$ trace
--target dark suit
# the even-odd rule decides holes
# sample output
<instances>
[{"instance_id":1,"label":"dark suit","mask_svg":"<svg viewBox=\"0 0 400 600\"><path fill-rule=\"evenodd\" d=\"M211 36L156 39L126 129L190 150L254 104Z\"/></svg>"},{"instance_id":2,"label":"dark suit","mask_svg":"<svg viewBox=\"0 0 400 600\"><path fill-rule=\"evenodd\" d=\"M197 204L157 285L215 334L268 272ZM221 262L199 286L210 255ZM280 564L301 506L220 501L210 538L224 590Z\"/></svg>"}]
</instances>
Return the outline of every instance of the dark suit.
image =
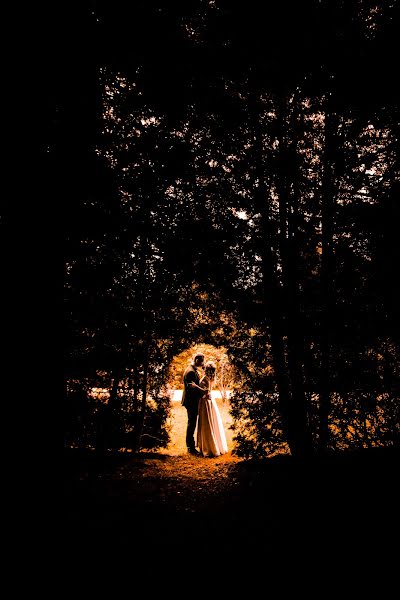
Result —
<instances>
[{"instance_id":1,"label":"dark suit","mask_svg":"<svg viewBox=\"0 0 400 600\"><path fill-rule=\"evenodd\" d=\"M201 391L195 388L190 387L188 384L192 382L199 385L200 378L199 373L193 364L185 370L183 378L184 386L182 397L182 404L187 410L188 416L188 420L186 436L186 445L189 450L195 450L195 445L194 434L197 422L199 400L202 395Z\"/></svg>"}]
</instances>

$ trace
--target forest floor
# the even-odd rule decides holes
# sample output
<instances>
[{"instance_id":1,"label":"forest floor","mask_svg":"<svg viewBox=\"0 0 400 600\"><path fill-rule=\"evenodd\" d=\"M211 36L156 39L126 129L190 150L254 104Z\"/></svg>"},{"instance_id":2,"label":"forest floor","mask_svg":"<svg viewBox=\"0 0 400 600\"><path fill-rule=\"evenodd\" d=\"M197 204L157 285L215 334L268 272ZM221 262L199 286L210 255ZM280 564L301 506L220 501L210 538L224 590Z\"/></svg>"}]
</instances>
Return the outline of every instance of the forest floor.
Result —
<instances>
[{"instance_id":1,"label":"forest floor","mask_svg":"<svg viewBox=\"0 0 400 600\"><path fill-rule=\"evenodd\" d=\"M135 455L125 453L108 456L101 472L96 469L92 455L70 451L65 458L64 499L61 538L61 544L68 557L68 569L74 578L87 574L88 556L98 568L127 568L131 577L143 578L155 588L167 579L174 596L174 588L183 586L182 577L195 577L188 589L189 595L199 591L196 581L202 564L208 565L202 584L214 573L222 590L250 590L263 582L275 582L282 590L293 581L277 578L279 573L299 567L296 582L306 590L316 569L329 577L332 594L335 583L349 576L353 582L380 582L380 598L384 598L382 572L388 576L395 572L396 553L390 548L398 539L398 504L397 480L398 454L387 450L371 450L355 453L341 453L302 465L286 455L262 461L246 461L234 455L228 408L219 403L228 438L230 451L224 456L211 459L188 455L184 446L186 411L177 402L173 409L172 442L166 450Z\"/></svg>"}]
</instances>

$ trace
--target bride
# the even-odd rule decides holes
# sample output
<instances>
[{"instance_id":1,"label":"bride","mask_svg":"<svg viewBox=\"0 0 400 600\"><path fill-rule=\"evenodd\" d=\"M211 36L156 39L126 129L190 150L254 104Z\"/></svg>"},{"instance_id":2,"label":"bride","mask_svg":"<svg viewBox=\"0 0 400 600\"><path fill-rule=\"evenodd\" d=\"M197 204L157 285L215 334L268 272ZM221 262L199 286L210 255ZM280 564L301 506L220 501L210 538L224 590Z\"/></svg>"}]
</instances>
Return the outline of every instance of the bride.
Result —
<instances>
[{"instance_id":1,"label":"bride","mask_svg":"<svg viewBox=\"0 0 400 600\"><path fill-rule=\"evenodd\" d=\"M199 382L199 386L192 384L193 387L197 387L204 392L199 401L197 435L197 446L201 454L206 457L216 457L228 452L228 450L225 433L223 427L221 416L216 402L211 395L212 386L215 380L216 368L214 364L210 361L205 364L205 373Z\"/></svg>"}]
</instances>

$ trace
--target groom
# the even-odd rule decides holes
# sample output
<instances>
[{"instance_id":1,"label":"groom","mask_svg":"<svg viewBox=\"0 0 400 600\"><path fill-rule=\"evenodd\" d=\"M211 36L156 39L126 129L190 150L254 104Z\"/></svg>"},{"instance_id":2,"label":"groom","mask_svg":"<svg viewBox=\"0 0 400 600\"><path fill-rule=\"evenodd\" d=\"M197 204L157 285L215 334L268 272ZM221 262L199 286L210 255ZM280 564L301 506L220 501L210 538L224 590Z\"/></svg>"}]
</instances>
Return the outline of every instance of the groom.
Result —
<instances>
[{"instance_id":1,"label":"groom","mask_svg":"<svg viewBox=\"0 0 400 600\"><path fill-rule=\"evenodd\" d=\"M204 367L204 354L199 353L194 356L192 364L186 368L183 378L184 388L182 398L182 404L187 409L188 417L188 421L186 435L186 443L188 452L195 455L199 454L195 447L194 434L197 422L199 398L202 396L201 392L196 388L189 385L192 382L199 385L200 379L200 374L199 369Z\"/></svg>"}]
</instances>

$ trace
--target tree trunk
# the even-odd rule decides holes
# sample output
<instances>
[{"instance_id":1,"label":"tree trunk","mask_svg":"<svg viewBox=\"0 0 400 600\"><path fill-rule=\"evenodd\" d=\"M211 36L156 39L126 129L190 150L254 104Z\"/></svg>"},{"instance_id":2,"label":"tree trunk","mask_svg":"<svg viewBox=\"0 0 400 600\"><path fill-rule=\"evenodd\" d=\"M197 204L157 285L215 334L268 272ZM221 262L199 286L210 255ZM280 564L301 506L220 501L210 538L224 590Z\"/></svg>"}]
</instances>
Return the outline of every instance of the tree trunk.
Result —
<instances>
[{"instance_id":1,"label":"tree trunk","mask_svg":"<svg viewBox=\"0 0 400 600\"><path fill-rule=\"evenodd\" d=\"M297 140L301 138L299 111L295 104L291 115L288 115L286 103L282 101L282 107L278 114L281 134L280 139L280 158L276 175L276 183L279 199L280 230L279 235L283 291L287 345L287 360L290 391L290 408L289 412L290 426L292 433L292 444L295 448L293 453L300 457L309 457L313 452L313 445L308 419L307 401L304 386L304 338L303 317L301 309L301 304L299 274L299 265L301 259L299 237L299 218L300 188L299 183L300 173L297 167ZM288 127L290 127L291 141L287 143L288 135Z\"/></svg>"},{"instance_id":2,"label":"tree trunk","mask_svg":"<svg viewBox=\"0 0 400 600\"><path fill-rule=\"evenodd\" d=\"M142 435L143 435L145 417L146 415L147 395L148 373L148 350L146 347L145 352L145 356L143 366L143 376L141 390L142 397L141 399L140 408L137 421L137 427L135 445L135 452L140 452Z\"/></svg>"},{"instance_id":3,"label":"tree trunk","mask_svg":"<svg viewBox=\"0 0 400 600\"><path fill-rule=\"evenodd\" d=\"M337 120L330 107L327 100L325 115L325 145L323 163L321 226L321 312L320 335L320 351L321 355L319 383L319 435L318 446L319 452L324 453L329 447L329 416L331 408L331 380L330 376L331 362L331 346L330 323L333 305L332 296L333 289L332 284L333 271L332 256L332 241L334 194L334 184L333 173L335 150L335 136L337 124Z\"/></svg>"},{"instance_id":4,"label":"tree trunk","mask_svg":"<svg viewBox=\"0 0 400 600\"><path fill-rule=\"evenodd\" d=\"M297 430L291 411L291 401L284 338L284 327L281 302L281 290L277 275L277 267L273 252L273 228L270 216L268 197L268 192L265 179L263 160L264 149L262 143L262 134L257 103L253 113L256 117L254 123L254 134L256 150L255 160L258 185L255 189L255 200L256 210L261 214L261 225L263 240L261 255L262 262L263 288L263 300L265 309L266 321L270 335L273 367L278 393L280 410L291 453L295 455L298 451Z\"/></svg>"},{"instance_id":5,"label":"tree trunk","mask_svg":"<svg viewBox=\"0 0 400 600\"><path fill-rule=\"evenodd\" d=\"M119 383L120 383L120 379L119 375L114 374L109 397L108 404L100 406L97 419L96 444L96 457L99 468L103 464L106 447L112 443L111 437L113 417L113 414L115 410Z\"/></svg>"},{"instance_id":6,"label":"tree trunk","mask_svg":"<svg viewBox=\"0 0 400 600\"><path fill-rule=\"evenodd\" d=\"M291 413L297 433L297 455L307 457L313 454L313 443L309 423L307 402L304 385L304 338L303 317L300 307L300 297L298 273L298 261L300 260L297 237L298 237L297 224L293 223L291 229L291 248L288 257L289 261L286 267L288 271L287 277L288 285L287 294L288 300L286 304L287 308L288 348L288 365L290 377L291 401ZM291 218L295 221L297 216L293 214Z\"/></svg>"}]
</instances>

